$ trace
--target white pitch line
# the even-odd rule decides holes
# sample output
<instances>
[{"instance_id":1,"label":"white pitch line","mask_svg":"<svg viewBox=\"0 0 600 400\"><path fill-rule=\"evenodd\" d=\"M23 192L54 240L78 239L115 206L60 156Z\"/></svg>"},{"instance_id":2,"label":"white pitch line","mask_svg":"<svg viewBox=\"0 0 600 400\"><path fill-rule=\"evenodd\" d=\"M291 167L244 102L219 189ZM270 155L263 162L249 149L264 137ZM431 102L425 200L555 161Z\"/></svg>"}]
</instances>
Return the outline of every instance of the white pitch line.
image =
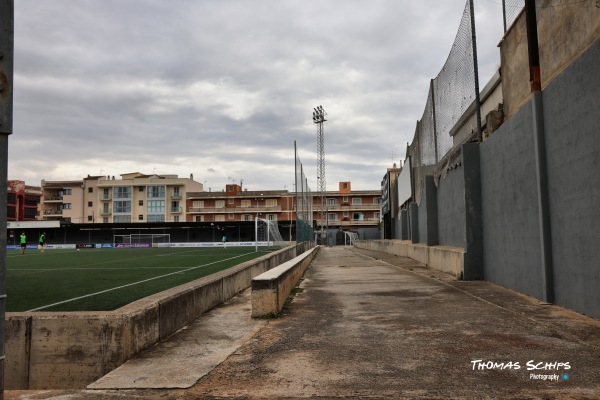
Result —
<instances>
[{"instance_id":1,"label":"white pitch line","mask_svg":"<svg viewBox=\"0 0 600 400\"><path fill-rule=\"evenodd\" d=\"M113 288L74 298L62 301L48 305L29 310L26 312L33 312L59 305L93 296L128 287L143 283L157 279L166 277L171 275L180 274L184 272L204 267L218 263L224 261L226 261L240 257L250 254L251 253L247 253L225 259L224 259L211 263L198 266L175 272L151 278L121 286Z\"/></svg>"}]
</instances>

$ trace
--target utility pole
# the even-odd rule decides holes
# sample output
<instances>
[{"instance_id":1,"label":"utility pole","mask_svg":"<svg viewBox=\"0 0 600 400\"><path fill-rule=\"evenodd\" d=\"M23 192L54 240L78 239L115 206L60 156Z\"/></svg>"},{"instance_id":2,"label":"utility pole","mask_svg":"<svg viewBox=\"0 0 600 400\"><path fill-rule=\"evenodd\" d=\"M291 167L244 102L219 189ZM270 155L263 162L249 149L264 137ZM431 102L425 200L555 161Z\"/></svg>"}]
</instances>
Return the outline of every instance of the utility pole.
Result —
<instances>
[{"instance_id":1,"label":"utility pole","mask_svg":"<svg viewBox=\"0 0 600 400\"><path fill-rule=\"evenodd\" d=\"M313 121L317 126L317 174L318 190L320 198L319 210L320 226L320 243L323 243L326 225L326 189L325 166L325 148L324 131L323 126L325 121L327 121L327 114L320 104L318 107L314 108L313 115Z\"/></svg>"},{"instance_id":2,"label":"utility pole","mask_svg":"<svg viewBox=\"0 0 600 400\"><path fill-rule=\"evenodd\" d=\"M0 400L4 400L5 354L5 335L6 289L6 262L7 240L7 197L8 143L8 136L12 134L13 120L13 98L14 38L14 0L0 0Z\"/></svg>"}]
</instances>

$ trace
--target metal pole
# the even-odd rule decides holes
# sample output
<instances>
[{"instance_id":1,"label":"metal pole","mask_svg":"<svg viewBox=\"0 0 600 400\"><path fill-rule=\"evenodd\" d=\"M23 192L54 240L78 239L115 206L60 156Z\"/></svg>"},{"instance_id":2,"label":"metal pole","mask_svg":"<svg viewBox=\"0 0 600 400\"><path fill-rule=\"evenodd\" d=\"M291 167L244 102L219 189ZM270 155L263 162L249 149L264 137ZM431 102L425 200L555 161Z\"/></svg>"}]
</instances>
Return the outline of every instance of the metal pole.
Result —
<instances>
[{"instance_id":1,"label":"metal pole","mask_svg":"<svg viewBox=\"0 0 600 400\"><path fill-rule=\"evenodd\" d=\"M506 33L507 29L506 11L506 4L505 0L502 0L503 18L504 33Z\"/></svg>"},{"instance_id":2,"label":"metal pole","mask_svg":"<svg viewBox=\"0 0 600 400\"><path fill-rule=\"evenodd\" d=\"M533 129L536 163L536 170L539 218L540 239L541 249L542 281L543 301L550 303L554 303L554 286L551 230L550 209L548 191L548 181L544 124L543 103L541 87L541 81L535 0L526 0L525 7L527 35L529 54L530 76L530 82L532 97Z\"/></svg>"},{"instance_id":3,"label":"metal pole","mask_svg":"<svg viewBox=\"0 0 600 400\"><path fill-rule=\"evenodd\" d=\"M474 72L475 90L476 116L477 122L477 138L478 142L482 142L481 110L480 91L479 87L478 70L477 48L476 39L475 19L474 14L474 9L473 0L469 0L470 14L471 26L472 42L473 58Z\"/></svg>"},{"instance_id":4,"label":"metal pole","mask_svg":"<svg viewBox=\"0 0 600 400\"><path fill-rule=\"evenodd\" d=\"M6 185L8 169L8 136L12 134L13 122L13 93L14 43L14 0L0 0L0 400L4 400L5 352L5 338L6 282L7 222L7 189Z\"/></svg>"}]
</instances>

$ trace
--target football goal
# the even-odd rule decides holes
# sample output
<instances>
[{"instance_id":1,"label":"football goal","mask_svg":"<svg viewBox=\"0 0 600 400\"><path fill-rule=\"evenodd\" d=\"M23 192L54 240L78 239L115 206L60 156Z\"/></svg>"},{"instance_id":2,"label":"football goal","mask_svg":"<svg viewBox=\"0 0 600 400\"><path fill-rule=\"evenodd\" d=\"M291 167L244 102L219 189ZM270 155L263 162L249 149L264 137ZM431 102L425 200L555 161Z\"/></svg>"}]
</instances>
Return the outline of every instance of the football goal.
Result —
<instances>
[{"instance_id":1,"label":"football goal","mask_svg":"<svg viewBox=\"0 0 600 400\"><path fill-rule=\"evenodd\" d=\"M288 245L288 243L284 241L278 227L277 220L268 220L260 218L256 218L255 223L255 243L256 251L258 251L259 246L265 248L270 251L274 248L282 248Z\"/></svg>"},{"instance_id":2,"label":"football goal","mask_svg":"<svg viewBox=\"0 0 600 400\"><path fill-rule=\"evenodd\" d=\"M140 244L150 245L154 245L156 243L170 243L170 234L131 234L127 235L113 235L113 243L116 245L120 244L132 246Z\"/></svg>"},{"instance_id":3,"label":"football goal","mask_svg":"<svg viewBox=\"0 0 600 400\"><path fill-rule=\"evenodd\" d=\"M344 234L345 234L344 241L344 245L347 246L353 246L354 242L360 240L359 237L358 233L354 232L345 231Z\"/></svg>"}]
</instances>

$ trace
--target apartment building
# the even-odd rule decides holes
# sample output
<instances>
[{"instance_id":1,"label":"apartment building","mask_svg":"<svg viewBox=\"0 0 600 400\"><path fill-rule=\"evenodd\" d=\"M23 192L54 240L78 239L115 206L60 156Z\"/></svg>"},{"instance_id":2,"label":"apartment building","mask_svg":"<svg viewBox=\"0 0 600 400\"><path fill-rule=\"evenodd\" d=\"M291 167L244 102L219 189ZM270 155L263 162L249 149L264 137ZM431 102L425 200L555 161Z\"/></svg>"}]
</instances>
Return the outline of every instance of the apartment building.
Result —
<instances>
[{"instance_id":1,"label":"apartment building","mask_svg":"<svg viewBox=\"0 0 600 400\"><path fill-rule=\"evenodd\" d=\"M325 198L326 202L322 220L320 214L321 198L315 195L313 199L313 209L314 217L318 230L322 226L329 228L341 228L345 230L354 230L360 228L373 228L377 227L380 220L382 195L380 190L374 190L352 191L351 186L351 182L339 182L339 191L326 191Z\"/></svg>"},{"instance_id":2,"label":"apartment building","mask_svg":"<svg viewBox=\"0 0 600 400\"><path fill-rule=\"evenodd\" d=\"M24 181L16 180L9 180L7 183L7 221L36 221L38 214L38 209L42 193L40 186L32 186L26 185Z\"/></svg>"},{"instance_id":3,"label":"apartment building","mask_svg":"<svg viewBox=\"0 0 600 400\"><path fill-rule=\"evenodd\" d=\"M223 222L252 221L258 216L264 219L280 221L289 221L295 219L293 194L286 190L272 190L254 191L242 190L242 186L237 184L227 184L225 190L218 192L202 192L188 193L187 203L187 222Z\"/></svg>"},{"instance_id":4,"label":"apartment building","mask_svg":"<svg viewBox=\"0 0 600 400\"><path fill-rule=\"evenodd\" d=\"M108 176L89 176L79 181L42 181L42 197L40 209L40 218L44 220L61 220L73 223L116 223L139 222L176 222L185 221L185 199L188 191L203 191L203 184L193 180L193 175L188 178L180 178L176 175L146 175L135 171L135 173L120 174L121 179Z\"/></svg>"},{"instance_id":5,"label":"apartment building","mask_svg":"<svg viewBox=\"0 0 600 400\"><path fill-rule=\"evenodd\" d=\"M227 184L225 190L218 192L208 192L188 193L187 203L187 222L222 222L253 221L257 215L264 219L282 221L294 221L296 217L295 211L295 194L286 190L272 190L254 191L242 190L242 186L235 184ZM360 228L377 228L380 219L381 197L381 190L351 191L351 182L340 182L338 191L326 191L326 204L323 222L320 218L319 206L321 200L318 196L313 197L313 217L319 229L322 223L329 228L341 228L345 230L352 230Z\"/></svg>"}]
</instances>

